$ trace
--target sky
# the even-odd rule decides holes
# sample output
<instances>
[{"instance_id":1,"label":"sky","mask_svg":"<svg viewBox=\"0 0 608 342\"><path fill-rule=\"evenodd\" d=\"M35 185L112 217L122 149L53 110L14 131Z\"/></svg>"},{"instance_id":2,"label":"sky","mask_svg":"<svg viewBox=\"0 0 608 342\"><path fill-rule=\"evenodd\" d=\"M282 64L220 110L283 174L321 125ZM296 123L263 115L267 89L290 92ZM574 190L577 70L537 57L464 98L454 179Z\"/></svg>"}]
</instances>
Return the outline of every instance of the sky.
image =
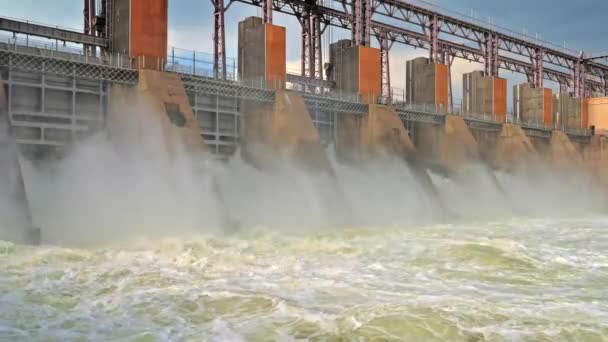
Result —
<instances>
[{"instance_id":1,"label":"sky","mask_svg":"<svg viewBox=\"0 0 608 342\"><path fill-rule=\"evenodd\" d=\"M608 51L608 25L605 25L608 8L608 0L572 0L567 2L560 0L426 0L427 5L437 6L444 12L456 12L521 33L525 33L556 45L565 46L570 50L596 53ZM169 45L179 49L194 50L203 54L212 52L212 9L210 0L169 0ZM82 28L82 0L0 0L1 15L78 29ZM405 61L415 57L428 55L427 51L394 44L390 54L391 81L396 93L405 85ZM258 8L239 3L233 3L226 14L227 57L237 57L237 22L250 15L261 15ZM299 25L294 17L274 13L274 24L287 27L288 40L287 44L288 72L299 72L300 43L299 38ZM462 78L461 74L482 68L482 65L462 60L456 60L452 69L455 104L461 99ZM324 38L324 47L328 46L329 42L349 37L349 32L341 29L334 28L327 31ZM510 85L520 82L525 82L525 76L501 70L500 76L508 79ZM547 81L546 86L557 89L557 85Z\"/></svg>"}]
</instances>

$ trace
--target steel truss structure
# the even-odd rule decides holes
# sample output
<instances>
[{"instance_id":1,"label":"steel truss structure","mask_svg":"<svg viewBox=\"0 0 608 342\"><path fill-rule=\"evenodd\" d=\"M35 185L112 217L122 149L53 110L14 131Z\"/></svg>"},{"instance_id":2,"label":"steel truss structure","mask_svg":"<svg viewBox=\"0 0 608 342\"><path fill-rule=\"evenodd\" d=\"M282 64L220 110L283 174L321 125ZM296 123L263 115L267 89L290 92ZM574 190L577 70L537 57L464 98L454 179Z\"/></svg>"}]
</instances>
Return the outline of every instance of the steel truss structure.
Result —
<instances>
[{"instance_id":1,"label":"steel truss structure","mask_svg":"<svg viewBox=\"0 0 608 342\"><path fill-rule=\"evenodd\" d=\"M298 16L311 9L318 14L322 25L330 25L351 30L354 44L369 45L369 37L373 35L381 41L397 42L419 48L429 49L429 58L435 62L445 62L445 55L482 63L486 74L497 76L500 69L526 74L533 86L541 87L544 79L559 83L562 90L569 88L578 96L600 92L608 96L608 65L586 59L583 53L577 55L559 48L543 44L524 37L520 37L513 33L505 33L495 28L474 23L400 0L333 0L332 6L324 6L310 0L231 0L251 5L263 7L263 12L266 17L272 17L266 13L270 9L281 13ZM395 21L421 28L417 31L391 24Z\"/></svg>"}]
</instances>

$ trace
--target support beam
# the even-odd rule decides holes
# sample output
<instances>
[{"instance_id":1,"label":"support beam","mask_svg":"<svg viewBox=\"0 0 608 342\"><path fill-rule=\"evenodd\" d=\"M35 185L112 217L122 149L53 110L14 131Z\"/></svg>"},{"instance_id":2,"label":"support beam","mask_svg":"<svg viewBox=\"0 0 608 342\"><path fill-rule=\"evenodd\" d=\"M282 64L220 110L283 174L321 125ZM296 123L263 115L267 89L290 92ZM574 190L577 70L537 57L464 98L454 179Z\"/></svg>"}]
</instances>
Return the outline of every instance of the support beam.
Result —
<instances>
[{"instance_id":1,"label":"support beam","mask_svg":"<svg viewBox=\"0 0 608 342\"><path fill-rule=\"evenodd\" d=\"M531 82L534 88L543 88L543 76L544 50L538 48L534 53L533 57L531 58L532 66L532 80Z\"/></svg>"},{"instance_id":2,"label":"support beam","mask_svg":"<svg viewBox=\"0 0 608 342\"><path fill-rule=\"evenodd\" d=\"M302 31L301 40L301 75L305 77L316 79L323 79L322 39L321 24L321 15L312 8L308 8L296 16L300 23Z\"/></svg>"},{"instance_id":3,"label":"support beam","mask_svg":"<svg viewBox=\"0 0 608 342\"><path fill-rule=\"evenodd\" d=\"M439 50L439 44L438 44L440 28L441 25L438 19L437 15L433 15L430 19L429 23L429 27L427 35L429 40L429 58L432 63L440 63L439 59L440 59L441 52Z\"/></svg>"},{"instance_id":4,"label":"support beam","mask_svg":"<svg viewBox=\"0 0 608 342\"><path fill-rule=\"evenodd\" d=\"M272 1L274 0L261 0L262 10L262 19L264 24L272 24L273 20L272 15Z\"/></svg>"},{"instance_id":5,"label":"support beam","mask_svg":"<svg viewBox=\"0 0 608 342\"><path fill-rule=\"evenodd\" d=\"M390 69L389 53L394 41L388 39L388 35L385 35L378 38L381 52L381 99L382 103L387 104L392 104L392 97Z\"/></svg>"},{"instance_id":6,"label":"support beam","mask_svg":"<svg viewBox=\"0 0 608 342\"><path fill-rule=\"evenodd\" d=\"M573 74L574 97L583 97L585 92L585 79L586 77L584 61L583 60L584 54L585 53L581 52L578 59L575 63L574 67Z\"/></svg>"},{"instance_id":7,"label":"support beam","mask_svg":"<svg viewBox=\"0 0 608 342\"><path fill-rule=\"evenodd\" d=\"M359 45L369 46L371 42L370 38L371 36L371 32L372 0L353 0L352 5L352 11L353 15L352 22L352 40L355 46L361 46Z\"/></svg>"},{"instance_id":8,"label":"support beam","mask_svg":"<svg viewBox=\"0 0 608 342\"><path fill-rule=\"evenodd\" d=\"M499 48L499 40L498 36L492 33L489 32L485 33L480 47L483 54L484 60L484 70L485 76L498 76L499 64L499 60L498 58L499 54L498 50Z\"/></svg>"},{"instance_id":9,"label":"support beam","mask_svg":"<svg viewBox=\"0 0 608 342\"><path fill-rule=\"evenodd\" d=\"M213 36L214 48L214 73L216 78L226 79L226 61L225 38L225 28L224 15L225 13L224 0L211 0L212 4L214 7L214 32Z\"/></svg>"}]
</instances>

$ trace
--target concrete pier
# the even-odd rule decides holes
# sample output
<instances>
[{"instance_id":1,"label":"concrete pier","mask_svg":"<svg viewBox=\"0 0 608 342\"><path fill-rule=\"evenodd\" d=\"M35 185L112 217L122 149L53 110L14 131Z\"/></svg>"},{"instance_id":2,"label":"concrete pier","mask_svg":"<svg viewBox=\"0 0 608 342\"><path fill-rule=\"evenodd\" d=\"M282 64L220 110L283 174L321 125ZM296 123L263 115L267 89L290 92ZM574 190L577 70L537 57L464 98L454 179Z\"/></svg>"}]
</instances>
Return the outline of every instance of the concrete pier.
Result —
<instances>
[{"instance_id":1,"label":"concrete pier","mask_svg":"<svg viewBox=\"0 0 608 342\"><path fill-rule=\"evenodd\" d=\"M587 108L585 99L573 97L570 93L555 94L553 100L553 119L557 127L564 130L579 130L586 129L588 125L588 121Z\"/></svg>"},{"instance_id":2,"label":"concrete pier","mask_svg":"<svg viewBox=\"0 0 608 342\"><path fill-rule=\"evenodd\" d=\"M406 76L406 85L407 103L422 107L427 107L429 111L436 111L440 113L447 113L449 102L449 73L447 65L430 63L428 58L421 57L406 62L406 67L407 71Z\"/></svg>"},{"instance_id":3,"label":"concrete pier","mask_svg":"<svg viewBox=\"0 0 608 342\"><path fill-rule=\"evenodd\" d=\"M383 105L370 105L368 115L363 115L343 114L338 117L337 143L336 144L337 154L342 158L351 161L360 161L385 156L391 156L406 159L413 157L415 150L414 146L409 138L408 133L395 110L391 107Z\"/></svg>"},{"instance_id":4,"label":"concrete pier","mask_svg":"<svg viewBox=\"0 0 608 342\"><path fill-rule=\"evenodd\" d=\"M588 114L588 127L593 126L596 133L601 134L608 134L608 97L602 97L600 98L593 98L587 99L586 103Z\"/></svg>"},{"instance_id":5,"label":"concrete pier","mask_svg":"<svg viewBox=\"0 0 608 342\"><path fill-rule=\"evenodd\" d=\"M276 89L280 89L284 88L286 77L286 31L284 27L268 24L263 24L262 19L258 17L249 17L239 23L238 48L238 71L240 80L251 83L258 86L265 85L270 88Z\"/></svg>"},{"instance_id":6,"label":"concrete pier","mask_svg":"<svg viewBox=\"0 0 608 342\"><path fill-rule=\"evenodd\" d=\"M167 60L168 0L113 0L112 5L111 21L114 27L111 35L113 52L130 56L138 68L161 70Z\"/></svg>"},{"instance_id":7,"label":"concrete pier","mask_svg":"<svg viewBox=\"0 0 608 342\"><path fill-rule=\"evenodd\" d=\"M463 114L473 114L493 117L496 121L505 122L507 113L507 83L506 79L492 76L484 76L483 71L474 71L463 75Z\"/></svg>"},{"instance_id":8,"label":"concrete pier","mask_svg":"<svg viewBox=\"0 0 608 342\"><path fill-rule=\"evenodd\" d=\"M345 47L341 48L339 54L341 58L337 61L336 84L338 90L348 94L357 94L362 102L373 104L376 103L381 93L381 72L380 67L381 59L380 50L364 46L353 46L351 47Z\"/></svg>"},{"instance_id":9,"label":"concrete pier","mask_svg":"<svg viewBox=\"0 0 608 342\"><path fill-rule=\"evenodd\" d=\"M274 103L263 103L252 101L241 102L242 117L241 134L243 156L251 162L260 166L267 166L284 161L294 162L303 166L326 171L331 169L319 136L301 94L283 90L286 77L286 55L285 28L263 23L259 17L249 17L239 23L239 74L241 79L247 82L264 82L267 86L277 90Z\"/></svg>"},{"instance_id":10,"label":"concrete pier","mask_svg":"<svg viewBox=\"0 0 608 342\"><path fill-rule=\"evenodd\" d=\"M481 161L481 155L478 144L462 117L451 115L446 115L444 126L436 126L424 124L416 126L416 132L414 142L421 159L428 164L441 168L449 173L459 172L469 163Z\"/></svg>"},{"instance_id":11,"label":"concrete pier","mask_svg":"<svg viewBox=\"0 0 608 342\"><path fill-rule=\"evenodd\" d=\"M367 114L363 115L347 113L340 113L337 118L336 150L339 157L345 160L358 161L385 156L390 156L405 159L413 156L415 149L407 131L394 108L390 106L376 104L380 94L381 72L380 50L364 46L350 46L349 42L342 41L332 44L331 50L333 55L336 83L338 90L348 94L357 94L361 101L369 103L369 110Z\"/></svg>"},{"instance_id":12,"label":"concrete pier","mask_svg":"<svg viewBox=\"0 0 608 342\"><path fill-rule=\"evenodd\" d=\"M510 123L506 123L502 125L502 129L497 139L495 147L487 153L493 167L509 171L513 171L520 168L532 165L540 161L538 154L535 147L521 127Z\"/></svg>"},{"instance_id":13,"label":"concrete pier","mask_svg":"<svg viewBox=\"0 0 608 342\"><path fill-rule=\"evenodd\" d=\"M550 163L554 166L563 169L583 169L583 157L579 151L564 132L560 130L554 130L552 133L548 148L545 155Z\"/></svg>"},{"instance_id":14,"label":"concrete pier","mask_svg":"<svg viewBox=\"0 0 608 342\"><path fill-rule=\"evenodd\" d=\"M545 88L534 88L528 83L516 85L513 88L513 106L514 116L518 121L526 123L532 123L540 125L544 125L551 128L553 124L553 102L551 89Z\"/></svg>"}]
</instances>

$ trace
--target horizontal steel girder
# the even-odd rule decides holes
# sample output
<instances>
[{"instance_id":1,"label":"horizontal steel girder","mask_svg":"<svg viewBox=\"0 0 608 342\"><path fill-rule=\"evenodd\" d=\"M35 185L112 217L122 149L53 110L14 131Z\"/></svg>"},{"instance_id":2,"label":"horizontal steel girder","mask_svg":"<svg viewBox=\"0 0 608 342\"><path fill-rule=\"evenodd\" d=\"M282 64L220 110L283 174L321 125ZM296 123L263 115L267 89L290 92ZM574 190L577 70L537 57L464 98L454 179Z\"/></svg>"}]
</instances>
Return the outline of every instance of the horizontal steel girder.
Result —
<instances>
[{"instance_id":1,"label":"horizontal steel girder","mask_svg":"<svg viewBox=\"0 0 608 342\"><path fill-rule=\"evenodd\" d=\"M88 35L83 33L61 28L47 26L28 22L5 18L0 17L0 30L5 31L23 34L69 42L106 48L108 44L108 40L104 38Z\"/></svg>"}]
</instances>

